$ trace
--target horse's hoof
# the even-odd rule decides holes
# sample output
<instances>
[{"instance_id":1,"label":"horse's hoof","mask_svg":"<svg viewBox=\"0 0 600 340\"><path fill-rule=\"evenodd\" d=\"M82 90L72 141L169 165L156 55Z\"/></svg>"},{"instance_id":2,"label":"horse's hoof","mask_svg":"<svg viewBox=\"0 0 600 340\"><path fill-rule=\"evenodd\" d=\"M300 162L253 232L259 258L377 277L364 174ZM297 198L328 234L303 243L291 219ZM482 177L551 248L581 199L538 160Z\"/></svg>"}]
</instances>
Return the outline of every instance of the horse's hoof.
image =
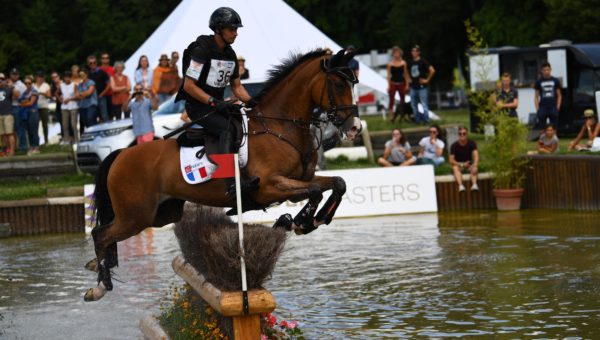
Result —
<instances>
[{"instance_id":1,"label":"horse's hoof","mask_svg":"<svg viewBox=\"0 0 600 340\"><path fill-rule=\"evenodd\" d=\"M89 270L94 272L98 272L98 265L97 258L94 258L85 264L85 268Z\"/></svg>"},{"instance_id":2,"label":"horse's hoof","mask_svg":"<svg viewBox=\"0 0 600 340\"><path fill-rule=\"evenodd\" d=\"M84 301L88 302L93 301L97 301L101 299L106 293L107 291L102 282L100 282L97 287L92 288L88 289L84 296Z\"/></svg>"},{"instance_id":3,"label":"horse's hoof","mask_svg":"<svg viewBox=\"0 0 600 340\"><path fill-rule=\"evenodd\" d=\"M275 223L274 222L273 228L281 228L285 230L286 231L290 231L292 230L293 220L291 215L289 214L284 214L279 217Z\"/></svg>"},{"instance_id":4,"label":"horse's hoof","mask_svg":"<svg viewBox=\"0 0 600 340\"><path fill-rule=\"evenodd\" d=\"M296 235L304 235L308 234L317 229L317 227L305 227L293 225L295 226L292 227Z\"/></svg>"}]
</instances>

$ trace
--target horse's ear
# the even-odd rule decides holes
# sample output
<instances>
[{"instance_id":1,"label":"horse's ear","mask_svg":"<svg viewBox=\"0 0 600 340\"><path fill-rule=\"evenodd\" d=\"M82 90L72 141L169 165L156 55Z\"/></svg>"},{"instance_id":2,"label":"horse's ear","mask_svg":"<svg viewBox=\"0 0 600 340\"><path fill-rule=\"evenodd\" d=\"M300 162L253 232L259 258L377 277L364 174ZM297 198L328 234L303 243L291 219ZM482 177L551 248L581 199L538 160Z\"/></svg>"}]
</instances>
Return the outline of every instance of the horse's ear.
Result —
<instances>
[{"instance_id":1,"label":"horse's ear","mask_svg":"<svg viewBox=\"0 0 600 340\"><path fill-rule=\"evenodd\" d=\"M346 50L342 49L331 58L329 65L329 67L333 68L337 67L344 66L348 63L346 62L345 61L345 51Z\"/></svg>"},{"instance_id":2,"label":"horse's ear","mask_svg":"<svg viewBox=\"0 0 600 340\"><path fill-rule=\"evenodd\" d=\"M353 51L344 54L343 62L346 66L350 60L356 55L356 51L355 50L351 50Z\"/></svg>"}]
</instances>

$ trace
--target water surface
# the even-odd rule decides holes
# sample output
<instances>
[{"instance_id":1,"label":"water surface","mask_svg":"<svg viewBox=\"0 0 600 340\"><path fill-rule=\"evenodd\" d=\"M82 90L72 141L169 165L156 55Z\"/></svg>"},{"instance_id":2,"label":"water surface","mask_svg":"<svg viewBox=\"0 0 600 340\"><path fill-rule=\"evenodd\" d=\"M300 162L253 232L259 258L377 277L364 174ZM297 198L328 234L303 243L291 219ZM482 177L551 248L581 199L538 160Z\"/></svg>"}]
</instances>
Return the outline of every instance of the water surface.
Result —
<instances>
[{"instance_id":1,"label":"water surface","mask_svg":"<svg viewBox=\"0 0 600 340\"><path fill-rule=\"evenodd\" d=\"M377 338L422 337L581 338L594 338L600 326L600 214L527 210L520 212L451 213L339 220L304 237L292 236L268 287L275 294L278 304L277 314L288 319L298 320L309 338ZM177 242L170 229L157 229L141 234L119 245L120 265L114 291L97 303L83 303L82 294L95 282L95 274L83 269L83 264L93 257L93 246L84 235L69 235L25 237L0 240L0 338L37 339L129 339L142 337L136 325L141 317L158 312L159 301L171 283L180 281L170 268L170 261L178 252Z\"/></svg>"}]
</instances>

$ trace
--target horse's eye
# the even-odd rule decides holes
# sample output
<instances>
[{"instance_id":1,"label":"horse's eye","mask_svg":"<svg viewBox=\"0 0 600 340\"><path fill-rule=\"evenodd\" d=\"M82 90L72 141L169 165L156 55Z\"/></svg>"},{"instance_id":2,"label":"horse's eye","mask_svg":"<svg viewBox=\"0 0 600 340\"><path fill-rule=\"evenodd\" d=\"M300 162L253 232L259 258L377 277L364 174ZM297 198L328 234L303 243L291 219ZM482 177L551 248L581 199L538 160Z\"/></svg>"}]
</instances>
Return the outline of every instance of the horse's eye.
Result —
<instances>
[{"instance_id":1,"label":"horse's eye","mask_svg":"<svg viewBox=\"0 0 600 340\"><path fill-rule=\"evenodd\" d=\"M335 88L338 93L342 93L345 88L345 84L343 82L339 82L337 81L333 83Z\"/></svg>"}]
</instances>

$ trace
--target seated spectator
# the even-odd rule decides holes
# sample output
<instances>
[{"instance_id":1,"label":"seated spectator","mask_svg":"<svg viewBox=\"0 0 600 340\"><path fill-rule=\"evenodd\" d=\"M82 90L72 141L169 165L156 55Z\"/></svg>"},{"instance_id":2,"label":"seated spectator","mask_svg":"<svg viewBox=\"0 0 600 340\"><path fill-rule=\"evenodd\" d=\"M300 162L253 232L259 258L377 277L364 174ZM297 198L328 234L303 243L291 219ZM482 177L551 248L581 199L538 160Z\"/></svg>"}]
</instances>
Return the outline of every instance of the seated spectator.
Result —
<instances>
[{"instance_id":1,"label":"seated spectator","mask_svg":"<svg viewBox=\"0 0 600 340\"><path fill-rule=\"evenodd\" d=\"M584 151L589 150L592 146L594 138L600 134L600 124L597 124L597 119L593 109L585 109L584 114L585 122L581 128L580 132L574 140L570 142L568 147L568 151L572 151L574 149L578 151ZM580 142L586 134L587 132L587 139L584 144Z\"/></svg>"},{"instance_id":2,"label":"seated spectator","mask_svg":"<svg viewBox=\"0 0 600 340\"><path fill-rule=\"evenodd\" d=\"M554 153L558 150L559 140L556 135L556 130L553 124L547 124L539 138L538 143L538 149L535 151L531 151L527 154L550 154Z\"/></svg>"},{"instance_id":3,"label":"seated spectator","mask_svg":"<svg viewBox=\"0 0 600 340\"><path fill-rule=\"evenodd\" d=\"M458 191L463 192L465 191L465 187L462 182L462 172L469 172L471 176L471 191L478 191L479 189L477 183L478 168L479 156L476 142L468 138L468 131L466 127L462 126L458 128L458 141L452 144L450 152L449 161L452 167L454 176L459 186Z\"/></svg>"},{"instance_id":4,"label":"seated spectator","mask_svg":"<svg viewBox=\"0 0 600 340\"><path fill-rule=\"evenodd\" d=\"M421 165L426 164L431 164L435 166L441 165L444 161L444 157L442 156L445 145L445 143L440 139L441 131L440 127L436 125L431 125L429 129L429 136L422 138L419 144L420 148L417 161L417 164Z\"/></svg>"},{"instance_id":5,"label":"seated spectator","mask_svg":"<svg viewBox=\"0 0 600 340\"><path fill-rule=\"evenodd\" d=\"M152 115L152 110L156 110L158 106L157 99L155 96L151 97L149 91L144 90L142 84L135 84L134 91L129 98L123 105L123 111L127 112L130 108L133 127L133 130L137 144L140 144L154 140L154 129Z\"/></svg>"},{"instance_id":6,"label":"seated spectator","mask_svg":"<svg viewBox=\"0 0 600 340\"><path fill-rule=\"evenodd\" d=\"M384 155L378 159L378 164L385 167L398 166L408 166L416 163L416 160L411 151L411 147L405 136L400 129L394 129L392 132L392 139L387 142L386 141Z\"/></svg>"}]
</instances>

